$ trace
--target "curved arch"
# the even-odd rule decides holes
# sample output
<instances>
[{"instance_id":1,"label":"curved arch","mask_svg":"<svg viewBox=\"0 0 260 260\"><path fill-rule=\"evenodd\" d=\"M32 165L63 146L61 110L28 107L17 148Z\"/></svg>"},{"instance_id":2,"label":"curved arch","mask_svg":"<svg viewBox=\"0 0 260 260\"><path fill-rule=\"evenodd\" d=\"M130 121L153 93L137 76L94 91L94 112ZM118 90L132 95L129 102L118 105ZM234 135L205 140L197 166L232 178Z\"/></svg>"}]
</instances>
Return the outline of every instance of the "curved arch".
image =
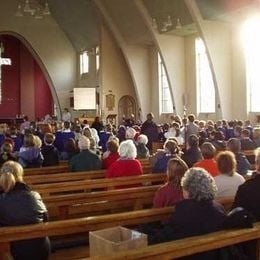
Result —
<instances>
[{"instance_id":1,"label":"curved arch","mask_svg":"<svg viewBox=\"0 0 260 260\"><path fill-rule=\"evenodd\" d=\"M30 43L26 38L19 34L15 32L9 31L0 31L0 35L6 34L4 35L10 35L20 40L25 47L26 47L33 57L37 62L41 69L47 81L51 91L54 102L56 104L59 115L61 116L61 112L62 113L60 104L57 93L51 78L44 64L40 58L38 54L34 49Z\"/></svg>"}]
</instances>

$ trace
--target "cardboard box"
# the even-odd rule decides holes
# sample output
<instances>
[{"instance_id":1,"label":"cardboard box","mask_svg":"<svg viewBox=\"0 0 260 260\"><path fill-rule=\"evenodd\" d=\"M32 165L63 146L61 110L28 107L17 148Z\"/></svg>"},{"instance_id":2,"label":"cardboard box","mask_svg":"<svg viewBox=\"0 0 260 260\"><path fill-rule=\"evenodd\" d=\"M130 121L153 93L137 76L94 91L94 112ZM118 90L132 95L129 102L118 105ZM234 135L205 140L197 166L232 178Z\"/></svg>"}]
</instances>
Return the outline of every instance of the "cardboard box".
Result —
<instances>
[{"instance_id":1,"label":"cardboard box","mask_svg":"<svg viewBox=\"0 0 260 260\"><path fill-rule=\"evenodd\" d=\"M89 236L90 256L105 255L110 255L116 252L132 249L135 249L147 246L147 235L134 230L131 230L120 226L96 231L89 232Z\"/></svg>"}]
</instances>

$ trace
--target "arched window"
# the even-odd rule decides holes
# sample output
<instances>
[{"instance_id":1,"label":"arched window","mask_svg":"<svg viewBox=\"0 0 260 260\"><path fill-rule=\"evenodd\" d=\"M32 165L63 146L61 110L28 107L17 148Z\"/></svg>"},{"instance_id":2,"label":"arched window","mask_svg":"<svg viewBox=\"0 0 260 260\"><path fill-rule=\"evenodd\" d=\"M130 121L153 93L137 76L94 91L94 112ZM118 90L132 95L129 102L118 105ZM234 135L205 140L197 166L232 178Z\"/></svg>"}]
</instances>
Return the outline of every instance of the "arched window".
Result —
<instances>
[{"instance_id":1,"label":"arched window","mask_svg":"<svg viewBox=\"0 0 260 260\"><path fill-rule=\"evenodd\" d=\"M247 92L247 96L248 112L260 112L260 104L259 100L260 92L260 28L260 17L252 17L244 23L242 34L242 38L244 46L245 53L246 69Z\"/></svg>"},{"instance_id":2,"label":"arched window","mask_svg":"<svg viewBox=\"0 0 260 260\"><path fill-rule=\"evenodd\" d=\"M170 90L169 84L164 66L159 53L158 54L158 70L159 88L159 97L160 109L160 113L173 113L173 105L172 98Z\"/></svg>"},{"instance_id":3,"label":"arched window","mask_svg":"<svg viewBox=\"0 0 260 260\"><path fill-rule=\"evenodd\" d=\"M80 55L80 75L84 74L89 72L89 58L88 53L87 51L83 51Z\"/></svg>"},{"instance_id":4,"label":"arched window","mask_svg":"<svg viewBox=\"0 0 260 260\"><path fill-rule=\"evenodd\" d=\"M205 46L203 41L200 37L195 40L196 63L196 78L197 100L197 109L198 113L214 113L215 111L215 89L211 71L209 64Z\"/></svg>"}]
</instances>

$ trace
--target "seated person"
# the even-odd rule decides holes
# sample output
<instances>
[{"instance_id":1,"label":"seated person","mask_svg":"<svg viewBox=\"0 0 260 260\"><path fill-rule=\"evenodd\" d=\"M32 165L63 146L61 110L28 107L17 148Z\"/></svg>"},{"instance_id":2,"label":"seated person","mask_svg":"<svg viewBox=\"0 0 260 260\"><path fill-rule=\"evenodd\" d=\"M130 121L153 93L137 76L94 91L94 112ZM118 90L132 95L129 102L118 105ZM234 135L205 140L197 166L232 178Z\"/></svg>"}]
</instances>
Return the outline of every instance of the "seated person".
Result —
<instances>
[{"instance_id":1,"label":"seated person","mask_svg":"<svg viewBox=\"0 0 260 260\"><path fill-rule=\"evenodd\" d=\"M236 171L240 174L245 176L250 168L250 164L248 160L245 155L241 152L241 143L239 139L237 138L231 138L227 143L227 149L235 154L235 158L237 163L237 167Z\"/></svg>"},{"instance_id":2,"label":"seated person","mask_svg":"<svg viewBox=\"0 0 260 260\"><path fill-rule=\"evenodd\" d=\"M257 148L256 144L254 143L250 137L250 131L247 129L243 129L241 135L241 140L240 138L241 146L241 150L253 150Z\"/></svg>"},{"instance_id":3,"label":"seated person","mask_svg":"<svg viewBox=\"0 0 260 260\"><path fill-rule=\"evenodd\" d=\"M245 181L244 177L237 173L236 170L236 162L235 157L233 153L229 151L223 151L218 154L217 159L217 164L219 171L219 175L215 177L215 181L218 189L216 197L222 197L235 196L236 193L239 186L245 182Z\"/></svg>"},{"instance_id":4,"label":"seated person","mask_svg":"<svg viewBox=\"0 0 260 260\"><path fill-rule=\"evenodd\" d=\"M136 147L133 142L132 140L128 140L121 142L121 143L119 147L119 152L120 158L112 164L111 164L106 173L106 177L108 178L121 177L128 176L141 175L143 172L141 164L138 160L135 159L137 155Z\"/></svg>"},{"instance_id":5,"label":"seated person","mask_svg":"<svg viewBox=\"0 0 260 260\"><path fill-rule=\"evenodd\" d=\"M111 164L118 160L120 157L118 151L119 146L119 142L117 138L113 138L107 142L107 150L103 155L103 159L102 164L103 162L103 168L105 169L109 168Z\"/></svg>"},{"instance_id":6,"label":"seated person","mask_svg":"<svg viewBox=\"0 0 260 260\"><path fill-rule=\"evenodd\" d=\"M139 159L144 158L148 158L149 156L149 150L146 145L147 145L148 141L148 139L146 135L142 134L137 137L137 146L136 144L137 152L137 158Z\"/></svg>"},{"instance_id":7,"label":"seated person","mask_svg":"<svg viewBox=\"0 0 260 260\"><path fill-rule=\"evenodd\" d=\"M43 157L40 149L39 146L41 143L39 139L35 136L32 134L26 134L24 137L24 145L20 148L20 152L18 154L18 161L24 168L28 168L41 167L43 162Z\"/></svg>"},{"instance_id":8,"label":"seated person","mask_svg":"<svg viewBox=\"0 0 260 260\"><path fill-rule=\"evenodd\" d=\"M188 170L188 167L184 161L177 157L173 158L168 161L167 170L167 183L160 187L155 194L153 201L153 207L157 208L159 207L163 207L172 206L183 199L183 194L181 184L181 179L186 171Z\"/></svg>"},{"instance_id":9,"label":"seated person","mask_svg":"<svg viewBox=\"0 0 260 260\"><path fill-rule=\"evenodd\" d=\"M214 158L216 152L216 148L210 143L208 142L204 142L201 147L201 151L203 159L198 162L194 164L194 167L199 167L204 169L212 175L212 177L215 177L219 172L217 166L217 164Z\"/></svg>"},{"instance_id":10,"label":"seated person","mask_svg":"<svg viewBox=\"0 0 260 260\"><path fill-rule=\"evenodd\" d=\"M86 171L97 170L101 169L102 165L102 163L99 157L88 149L90 149L90 140L85 136L81 136L79 139L78 145L80 150L80 153L73 156L69 162L69 165L70 171L74 172L81 171Z\"/></svg>"},{"instance_id":11,"label":"seated person","mask_svg":"<svg viewBox=\"0 0 260 260\"><path fill-rule=\"evenodd\" d=\"M164 151L159 155L158 153L157 158L157 159L153 167L152 172L155 173L166 173L167 165L168 161L172 158L174 158L179 155L180 148L179 148L176 140L167 140L164 144ZM155 156L156 158L156 155Z\"/></svg>"},{"instance_id":12,"label":"seated person","mask_svg":"<svg viewBox=\"0 0 260 260\"><path fill-rule=\"evenodd\" d=\"M191 167L197 162L201 160L202 160L202 155L199 146L199 138L195 135L193 134L188 137L187 145L187 149L184 150L184 154L182 155L182 159L186 162L189 168Z\"/></svg>"},{"instance_id":13,"label":"seated person","mask_svg":"<svg viewBox=\"0 0 260 260\"><path fill-rule=\"evenodd\" d=\"M1 166L7 161L12 160L10 161L15 161L17 160L13 153L13 147L11 143L9 142L4 142L2 146L1 147L0 162L0 166Z\"/></svg>"},{"instance_id":14,"label":"seated person","mask_svg":"<svg viewBox=\"0 0 260 260\"><path fill-rule=\"evenodd\" d=\"M75 155L79 153L79 150L76 144L76 141L72 138L70 138L65 142L64 147L64 151L61 153L60 158L62 160L69 160Z\"/></svg>"},{"instance_id":15,"label":"seated person","mask_svg":"<svg viewBox=\"0 0 260 260\"><path fill-rule=\"evenodd\" d=\"M44 159L43 162L43 166L52 166L57 165L59 164L59 160L58 151L56 147L53 144L55 140L55 136L51 133L46 133L44 137L44 144L41 151Z\"/></svg>"},{"instance_id":16,"label":"seated person","mask_svg":"<svg viewBox=\"0 0 260 260\"><path fill-rule=\"evenodd\" d=\"M47 220L47 210L40 196L37 192L31 190L23 181L23 169L19 163L11 161L7 161L2 167L0 171L0 186L3 192L0 196L0 226L4 227L7 226L14 226L41 223ZM47 260L50 254L50 243L48 238L43 236L44 237L27 240L11 242L11 254L14 259L32 259Z\"/></svg>"},{"instance_id":17,"label":"seated person","mask_svg":"<svg viewBox=\"0 0 260 260\"><path fill-rule=\"evenodd\" d=\"M183 191L184 200L183 200L176 204L175 210L169 222L158 230L150 230L148 238L149 244L161 243L167 241L179 239L191 236L201 235L219 230L222 226L225 219L225 212L223 206L215 202L214 200L217 189L213 177L202 168L190 168L185 174L181 181L181 184ZM205 259L212 259L210 258L202 258Z\"/></svg>"},{"instance_id":18,"label":"seated person","mask_svg":"<svg viewBox=\"0 0 260 260\"><path fill-rule=\"evenodd\" d=\"M248 179L245 183L238 187L237 193L236 193L234 201L233 208L238 207L242 207L247 210L254 216L256 221L260 221L260 191L259 186L260 188L260 148L259 148L255 150L256 170L253 174L252 178Z\"/></svg>"}]
</instances>

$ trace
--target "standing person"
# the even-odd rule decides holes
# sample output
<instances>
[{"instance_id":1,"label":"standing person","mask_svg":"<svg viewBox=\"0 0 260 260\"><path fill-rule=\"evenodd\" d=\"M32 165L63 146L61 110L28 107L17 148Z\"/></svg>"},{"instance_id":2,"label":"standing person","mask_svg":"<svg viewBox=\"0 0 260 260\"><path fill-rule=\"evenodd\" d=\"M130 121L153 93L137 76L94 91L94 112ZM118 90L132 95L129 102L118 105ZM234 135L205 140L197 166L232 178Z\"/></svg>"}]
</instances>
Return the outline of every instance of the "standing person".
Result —
<instances>
[{"instance_id":1,"label":"standing person","mask_svg":"<svg viewBox=\"0 0 260 260\"><path fill-rule=\"evenodd\" d=\"M103 124L100 120L100 117L95 117L95 118L91 126L91 128L95 128L97 130L98 134L99 134L99 133L103 128Z\"/></svg>"},{"instance_id":2,"label":"standing person","mask_svg":"<svg viewBox=\"0 0 260 260\"><path fill-rule=\"evenodd\" d=\"M48 220L47 210L40 196L37 192L31 190L23 181L23 168L18 162L8 161L2 166L0 173L0 186L3 192L0 196L0 226L4 227L7 226L15 226L41 223ZM27 240L11 242L11 253L13 258L19 260L35 259L40 260L47 260L50 254L50 243L48 237L38 238Z\"/></svg>"},{"instance_id":3,"label":"standing person","mask_svg":"<svg viewBox=\"0 0 260 260\"><path fill-rule=\"evenodd\" d=\"M72 116L71 118L71 114L68 109L69 108L64 108L64 110L62 115L62 119L65 123L67 120L67 122L71 122Z\"/></svg>"},{"instance_id":4,"label":"standing person","mask_svg":"<svg viewBox=\"0 0 260 260\"><path fill-rule=\"evenodd\" d=\"M186 126L186 135L185 133L186 143L188 140L189 136L194 135L198 136L199 130L199 126L194 122L195 120L195 116L193 114L189 114L191 115L188 115L188 124Z\"/></svg>"},{"instance_id":5,"label":"standing person","mask_svg":"<svg viewBox=\"0 0 260 260\"><path fill-rule=\"evenodd\" d=\"M142 125L141 130L141 134L143 134L147 136L148 137L148 141L147 146L150 151L152 151L152 143L158 141L158 128L155 122L153 121L154 117L153 113L148 113L147 115L147 119Z\"/></svg>"}]
</instances>

